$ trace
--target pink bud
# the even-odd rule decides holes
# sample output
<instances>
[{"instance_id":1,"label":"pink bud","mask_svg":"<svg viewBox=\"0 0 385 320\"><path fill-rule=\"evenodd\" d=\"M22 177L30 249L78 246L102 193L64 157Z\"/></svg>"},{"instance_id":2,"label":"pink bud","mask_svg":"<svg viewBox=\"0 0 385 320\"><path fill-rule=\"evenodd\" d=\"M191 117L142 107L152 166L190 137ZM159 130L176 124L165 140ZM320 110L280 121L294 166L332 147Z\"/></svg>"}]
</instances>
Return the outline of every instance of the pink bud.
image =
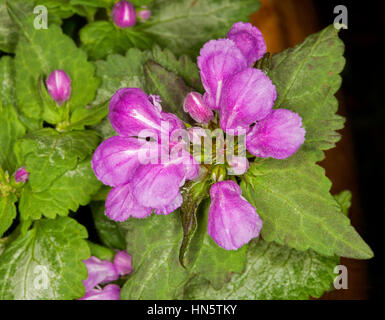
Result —
<instances>
[{"instance_id":1,"label":"pink bud","mask_svg":"<svg viewBox=\"0 0 385 320\"><path fill-rule=\"evenodd\" d=\"M71 92L71 80L65 71L61 70L55 70L47 77L46 82L47 90L55 102L60 106L66 101L70 98Z\"/></svg>"},{"instance_id":2,"label":"pink bud","mask_svg":"<svg viewBox=\"0 0 385 320\"><path fill-rule=\"evenodd\" d=\"M21 182L25 183L28 180L29 174L26 170L25 167L22 167L18 169L15 174L15 180L17 183Z\"/></svg>"},{"instance_id":3,"label":"pink bud","mask_svg":"<svg viewBox=\"0 0 385 320\"><path fill-rule=\"evenodd\" d=\"M133 4L125 0L122 0L115 4L115 5L112 10L112 17L114 22L118 27L123 28L131 27L135 25L136 23L136 13L135 8Z\"/></svg>"},{"instance_id":4,"label":"pink bud","mask_svg":"<svg viewBox=\"0 0 385 320\"><path fill-rule=\"evenodd\" d=\"M117 271L120 276L124 276L130 274L132 271L132 259L130 255L127 252L123 251L118 251L114 258L113 262L115 267Z\"/></svg>"},{"instance_id":5,"label":"pink bud","mask_svg":"<svg viewBox=\"0 0 385 320\"><path fill-rule=\"evenodd\" d=\"M202 95L197 92L190 92L186 97L184 103L184 111L189 113L192 118L199 123L207 123L211 120L213 119L213 113L211 109L206 105L202 96Z\"/></svg>"},{"instance_id":6,"label":"pink bud","mask_svg":"<svg viewBox=\"0 0 385 320\"><path fill-rule=\"evenodd\" d=\"M144 22L149 19L151 15L151 11L145 8L141 8L143 9L139 9L139 11L137 13L137 18L140 20L138 21Z\"/></svg>"}]
</instances>

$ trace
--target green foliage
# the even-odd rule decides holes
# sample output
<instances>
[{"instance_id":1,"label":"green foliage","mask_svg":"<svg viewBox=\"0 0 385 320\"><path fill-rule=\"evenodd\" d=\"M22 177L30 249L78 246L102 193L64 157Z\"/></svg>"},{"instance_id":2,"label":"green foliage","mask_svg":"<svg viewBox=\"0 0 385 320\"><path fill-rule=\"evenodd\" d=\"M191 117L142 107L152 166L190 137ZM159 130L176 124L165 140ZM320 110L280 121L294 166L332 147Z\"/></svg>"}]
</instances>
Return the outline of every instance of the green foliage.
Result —
<instances>
[{"instance_id":1,"label":"green foliage","mask_svg":"<svg viewBox=\"0 0 385 320\"><path fill-rule=\"evenodd\" d=\"M232 272L242 272L245 263L246 247L237 251L227 251L217 246L207 234L207 216L208 208L206 205L199 220L199 225L194 238L191 242L187 267L183 268L178 259L179 248L182 235L182 230L180 226L179 210L166 216L153 215L145 219L139 219L131 218L120 226L127 232L126 239L127 245L126 249L133 257L133 272L122 289L122 299L175 299L182 296L184 285L195 275L200 274L217 288L221 288Z\"/></svg>"},{"instance_id":2,"label":"green foliage","mask_svg":"<svg viewBox=\"0 0 385 320\"><path fill-rule=\"evenodd\" d=\"M0 102L0 143L1 147L0 152L0 168L7 170L11 173L16 169L16 160L14 155L13 148L14 144L18 138L22 137L25 133L25 128L20 121L17 114L16 110L11 106L2 106L1 101Z\"/></svg>"},{"instance_id":3,"label":"green foliage","mask_svg":"<svg viewBox=\"0 0 385 320\"><path fill-rule=\"evenodd\" d=\"M91 168L90 157L79 164L73 169L67 171L59 177L46 189L42 191L35 191L28 183L23 189L21 195L19 208L22 220L32 219L35 220L39 219L43 216L50 218L54 218L58 215L64 216L68 214L69 210L76 212L80 205L87 205L90 201L93 194L97 192L101 184L96 178Z\"/></svg>"},{"instance_id":4,"label":"green foliage","mask_svg":"<svg viewBox=\"0 0 385 320\"><path fill-rule=\"evenodd\" d=\"M80 38L82 43L82 47L88 54L90 58L94 60L106 58L109 54L116 53L123 54L127 49L132 48L147 49L151 48L151 41L143 32L136 31L136 27L122 29L116 26L111 21L96 21L85 26L80 32Z\"/></svg>"},{"instance_id":5,"label":"green foliage","mask_svg":"<svg viewBox=\"0 0 385 320\"><path fill-rule=\"evenodd\" d=\"M342 213L339 205L329 192L331 184L325 174L323 169L307 158L305 152L296 152L298 153L284 161L274 159L270 159L252 164L242 182L243 195L253 204L263 221L262 236L267 241L274 241L282 245L287 245L299 250L313 249L319 253L327 256L338 255L352 258L369 259L374 254L350 224L349 219Z\"/></svg>"},{"instance_id":6,"label":"green foliage","mask_svg":"<svg viewBox=\"0 0 385 320\"><path fill-rule=\"evenodd\" d=\"M224 38L234 22L247 21L249 15L258 10L259 6L259 2L255 0L240 0L236 1L228 0L203 0L199 1L191 0L155 0L151 8L152 15L149 20L138 27L138 30L143 32L153 38L155 42L164 47L168 48L177 55L187 54L194 57L198 55L200 49L205 42L209 39Z\"/></svg>"},{"instance_id":7,"label":"green foliage","mask_svg":"<svg viewBox=\"0 0 385 320\"><path fill-rule=\"evenodd\" d=\"M7 247L0 257L0 299L14 299L18 300L25 299L39 299L43 300L54 299L76 299L84 295L84 287L82 282L87 276L87 270L82 261L90 257L90 252L87 244L84 240L87 236L87 230L75 221L67 217L63 217L53 220L42 220L35 223L33 228L25 234L20 236Z\"/></svg>"},{"instance_id":8,"label":"green foliage","mask_svg":"<svg viewBox=\"0 0 385 320\"><path fill-rule=\"evenodd\" d=\"M71 95L67 104L69 109L73 111L90 103L94 98L98 84L98 80L94 75L95 70L94 65L87 61L87 56L83 51L76 47L72 39L62 33L61 28L56 25L52 25L47 29L35 29L32 22L33 17L29 17L16 8L10 6L10 14L19 27L23 35L19 41L16 50L15 64L16 70L16 94L19 107L25 115L34 119L42 119L50 123L56 124L67 120L64 106L59 108L47 94L44 84L45 79L50 73L56 69L61 69L65 71L71 79Z\"/></svg>"},{"instance_id":9,"label":"green foliage","mask_svg":"<svg viewBox=\"0 0 385 320\"><path fill-rule=\"evenodd\" d=\"M336 130L343 128L344 120L341 116L337 115L338 103L334 95L341 85L341 78L339 74L343 69L345 62L343 55L344 45L338 36L338 31L331 25L320 32L310 36L302 43L292 49L288 49L273 56L271 69L269 75L276 87L278 93L278 97L275 103L275 108L285 108L296 112L302 117L304 126L306 130L305 143L301 148L313 156L315 161L321 161L324 157L322 150L331 149L340 138Z\"/></svg>"},{"instance_id":10,"label":"green foliage","mask_svg":"<svg viewBox=\"0 0 385 320\"><path fill-rule=\"evenodd\" d=\"M16 210L15 203L17 199L15 195L13 194L7 195L9 196L4 196L0 194L0 237L2 236L4 232L8 230L12 223L14 218L16 217Z\"/></svg>"},{"instance_id":11,"label":"green foliage","mask_svg":"<svg viewBox=\"0 0 385 320\"><path fill-rule=\"evenodd\" d=\"M14 83L15 73L14 60L9 56L5 56L0 59L0 101L5 105L15 105L16 101L15 94L15 81Z\"/></svg>"},{"instance_id":12,"label":"green foliage","mask_svg":"<svg viewBox=\"0 0 385 320\"><path fill-rule=\"evenodd\" d=\"M98 135L92 131L76 131L61 133L49 128L45 128L34 132L27 135L22 139L18 141L15 147L19 163L26 166L27 171L30 172L29 183L33 191L39 192L45 190L57 179L67 171L75 169L78 163L91 155L97 146L99 141Z\"/></svg>"},{"instance_id":13,"label":"green foliage","mask_svg":"<svg viewBox=\"0 0 385 320\"><path fill-rule=\"evenodd\" d=\"M260 300L288 300L307 299L311 296L317 298L330 288L336 275L333 272L335 267L338 263L339 259L335 257L325 257L316 253L311 250L300 252L287 247L259 240L260 241L250 243L248 253L246 270L242 274L233 276L231 282L227 283L222 289L216 290L206 282L196 279L190 283L186 287L184 299L209 299Z\"/></svg>"},{"instance_id":14,"label":"green foliage","mask_svg":"<svg viewBox=\"0 0 385 320\"><path fill-rule=\"evenodd\" d=\"M100 239L102 243L106 246L110 248L114 248L124 250L126 246L125 239L125 232L119 227L118 223L108 218L105 214L105 208L104 202L92 202L91 205L95 226L97 230Z\"/></svg>"}]
</instances>

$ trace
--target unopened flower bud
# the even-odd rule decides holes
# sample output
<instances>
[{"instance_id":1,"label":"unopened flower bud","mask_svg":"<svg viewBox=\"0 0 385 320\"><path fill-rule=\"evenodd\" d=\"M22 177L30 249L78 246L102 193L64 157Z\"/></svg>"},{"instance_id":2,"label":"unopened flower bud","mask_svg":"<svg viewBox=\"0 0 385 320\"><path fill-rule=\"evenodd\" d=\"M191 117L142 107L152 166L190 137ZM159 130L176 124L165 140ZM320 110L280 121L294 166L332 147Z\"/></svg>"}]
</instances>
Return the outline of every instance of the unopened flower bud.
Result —
<instances>
[{"instance_id":1,"label":"unopened flower bud","mask_svg":"<svg viewBox=\"0 0 385 320\"><path fill-rule=\"evenodd\" d=\"M130 255L127 252L123 251L118 251L114 258L113 262L115 267L117 271L120 276L124 276L130 274L132 271L132 259Z\"/></svg>"},{"instance_id":2,"label":"unopened flower bud","mask_svg":"<svg viewBox=\"0 0 385 320\"><path fill-rule=\"evenodd\" d=\"M114 22L118 27L123 28L131 27L135 25L136 23L136 13L135 8L133 4L125 0L122 0L115 4L115 5L112 10L112 17Z\"/></svg>"},{"instance_id":3,"label":"unopened flower bud","mask_svg":"<svg viewBox=\"0 0 385 320\"><path fill-rule=\"evenodd\" d=\"M65 71L61 70L55 70L47 77L46 82L47 89L50 95L56 103L60 106L66 101L70 98L71 92L71 79Z\"/></svg>"},{"instance_id":4,"label":"unopened flower bud","mask_svg":"<svg viewBox=\"0 0 385 320\"><path fill-rule=\"evenodd\" d=\"M144 22L149 19L151 15L151 11L149 10L145 7L142 8L137 11L137 17L140 22Z\"/></svg>"},{"instance_id":5,"label":"unopened flower bud","mask_svg":"<svg viewBox=\"0 0 385 320\"><path fill-rule=\"evenodd\" d=\"M26 171L25 167L22 167L18 169L15 174L15 180L17 183L22 182L24 183L27 182L29 176L29 172Z\"/></svg>"},{"instance_id":6,"label":"unopened flower bud","mask_svg":"<svg viewBox=\"0 0 385 320\"><path fill-rule=\"evenodd\" d=\"M190 115L193 119L199 123L206 123L206 124L211 120L213 119L213 113L211 109L206 105L202 96L202 95L196 92L190 92L186 97L184 103L184 111L190 114Z\"/></svg>"},{"instance_id":7,"label":"unopened flower bud","mask_svg":"<svg viewBox=\"0 0 385 320\"><path fill-rule=\"evenodd\" d=\"M218 165L214 167L211 173L211 178L214 182L218 182L222 181L226 178L227 172L226 167L223 165Z\"/></svg>"}]
</instances>

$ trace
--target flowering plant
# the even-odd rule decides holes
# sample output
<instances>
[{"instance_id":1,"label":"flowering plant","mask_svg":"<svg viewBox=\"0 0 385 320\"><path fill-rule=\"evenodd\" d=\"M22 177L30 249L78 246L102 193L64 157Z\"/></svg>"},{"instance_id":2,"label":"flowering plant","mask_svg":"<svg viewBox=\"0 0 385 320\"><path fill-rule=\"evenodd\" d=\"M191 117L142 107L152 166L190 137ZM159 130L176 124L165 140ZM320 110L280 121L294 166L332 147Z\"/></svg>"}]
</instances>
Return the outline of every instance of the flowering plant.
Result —
<instances>
[{"instance_id":1,"label":"flowering plant","mask_svg":"<svg viewBox=\"0 0 385 320\"><path fill-rule=\"evenodd\" d=\"M0 33L0 50L15 53L14 57L5 54L0 61L0 299L304 299L321 296L333 284L334 270L341 256L367 260L374 254L351 225L347 213L350 203L349 191L333 196L329 192L331 184L317 163L324 158L324 151L333 147L338 140L344 119L336 114L337 102L334 96L341 82L339 74L344 67L343 45L333 25L306 39L302 44L272 56L268 53L262 33L249 23L240 22L257 9L255 1L156 1L70 0L67 5L51 0L26 3L0 1L0 14L4 15L8 34L17 34L17 42ZM79 42L75 43L55 22L44 30L35 30L30 10L35 3L45 4L59 23L75 14L86 21L79 31ZM214 14L219 11L223 14L220 20Z\"/></svg>"}]
</instances>

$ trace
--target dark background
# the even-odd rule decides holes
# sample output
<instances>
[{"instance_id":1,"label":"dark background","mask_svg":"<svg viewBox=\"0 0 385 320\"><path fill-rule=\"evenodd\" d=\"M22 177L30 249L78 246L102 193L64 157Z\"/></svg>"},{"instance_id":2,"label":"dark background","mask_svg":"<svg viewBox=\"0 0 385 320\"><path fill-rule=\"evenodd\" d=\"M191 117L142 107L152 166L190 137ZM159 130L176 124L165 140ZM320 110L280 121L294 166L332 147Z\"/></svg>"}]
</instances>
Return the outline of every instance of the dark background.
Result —
<instances>
[{"instance_id":1,"label":"dark background","mask_svg":"<svg viewBox=\"0 0 385 320\"><path fill-rule=\"evenodd\" d=\"M342 75L343 81L341 92L346 114L348 127L351 132L353 143L352 143L359 195L359 204L363 212L361 225L362 235L374 251L376 257L368 262L368 298L384 298L384 273L385 269L383 248L384 238L384 213L385 150L384 146L385 130L385 109L384 105L385 97L385 57L384 53L385 43L385 1L344 1L340 2L323 0L321 1L314 1L321 26L325 26L334 21L333 7L338 4L344 4L348 10L348 29L341 32L341 37L344 41L346 46L346 66Z\"/></svg>"}]
</instances>

